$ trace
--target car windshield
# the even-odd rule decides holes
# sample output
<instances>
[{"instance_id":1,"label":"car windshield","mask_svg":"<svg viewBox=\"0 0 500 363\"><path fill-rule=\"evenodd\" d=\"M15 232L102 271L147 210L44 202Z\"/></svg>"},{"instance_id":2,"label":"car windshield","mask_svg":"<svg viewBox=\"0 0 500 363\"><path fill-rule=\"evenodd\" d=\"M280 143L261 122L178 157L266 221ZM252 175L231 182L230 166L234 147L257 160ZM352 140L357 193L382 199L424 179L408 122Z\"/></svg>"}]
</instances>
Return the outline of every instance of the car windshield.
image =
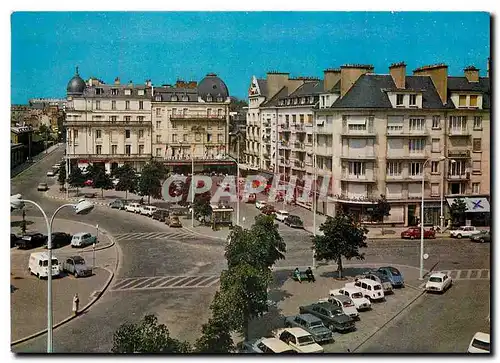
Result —
<instances>
[{"instance_id":1,"label":"car windshield","mask_svg":"<svg viewBox=\"0 0 500 363\"><path fill-rule=\"evenodd\" d=\"M442 282L442 279L439 277L431 277L429 280L429 282Z\"/></svg>"},{"instance_id":2,"label":"car windshield","mask_svg":"<svg viewBox=\"0 0 500 363\"><path fill-rule=\"evenodd\" d=\"M298 337L298 341L299 345L306 345L313 344L314 342L314 340L311 335L310 337L309 335L307 336Z\"/></svg>"},{"instance_id":3,"label":"car windshield","mask_svg":"<svg viewBox=\"0 0 500 363\"><path fill-rule=\"evenodd\" d=\"M377 277L379 277L382 282L390 282L390 280L387 276L383 275L377 275Z\"/></svg>"},{"instance_id":4,"label":"car windshield","mask_svg":"<svg viewBox=\"0 0 500 363\"><path fill-rule=\"evenodd\" d=\"M323 323L319 321L317 322L312 322L310 325L311 328L315 328L322 327L323 325Z\"/></svg>"},{"instance_id":5,"label":"car windshield","mask_svg":"<svg viewBox=\"0 0 500 363\"><path fill-rule=\"evenodd\" d=\"M345 301L344 303L343 301L343 306L346 307L352 307L353 305L354 304L350 301Z\"/></svg>"},{"instance_id":6,"label":"car windshield","mask_svg":"<svg viewBox=\"0 0 500 363\"><path fill-rule=\"evenodd\" d=\"M54 259L52 261L52 265L54 266L58 265L58 260ZM44 260L43 262L43 266L46 266L44 267L48 266L48 260Z\"/></svg>"},{"instance_id":7,"label":"car windshield","mask_svg":"<svg viewBox=\"0 0 500 363\"><path fill-rule=\"evenodd\" d=\"M374 290L381 290L382 289L381 285L375 285L374 288Z\"/></svg>"},{"instance_id":8,"label":"car windshield","mask_svg":"<svg viewBox=\"0 0 500 363\"><path fill-rule=\"evenodd\" d=\"M83 258L75 258L74 260L74 264L82 265L86 263L85 262Z\"/></svg>"},{"instance_id":9,"label":"car windshield","mask_svg":"<svg viewBox=\"0 0 500 363\"><path fill-rule=\"evenodd\" d=\"M472 347L480 349L490 351L490 343L485 342L477 339L474 339L472 343Z\"/></svg>"},{"instance_id":10,"label":"car windshield","mask_svg":"<svg viewBox=\"0 0 500 363\"><path fill-rule=\"evenodd\" d=\"M397 269L393 268L388 269L390 270L391 274L396 276L400 275L400 273Z\"/></svg>"},{"instance_id":11,"label":"car windshield","mask_svg":"<svg viewBox=\"0 0 500 363\"><path fill-rule=\"evenodd\" d=\"M359 292L351 294L351 298L358 299L356 298L361 298L363 297L361 293Z\"/></svg>"}]
</instances>

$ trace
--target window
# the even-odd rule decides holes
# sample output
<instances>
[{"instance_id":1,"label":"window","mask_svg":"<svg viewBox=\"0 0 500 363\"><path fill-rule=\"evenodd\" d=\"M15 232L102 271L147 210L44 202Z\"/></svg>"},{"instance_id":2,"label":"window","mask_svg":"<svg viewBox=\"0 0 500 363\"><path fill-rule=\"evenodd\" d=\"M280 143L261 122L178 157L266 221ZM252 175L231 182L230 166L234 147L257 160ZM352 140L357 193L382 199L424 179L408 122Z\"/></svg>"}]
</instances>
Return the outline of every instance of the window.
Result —
<instances>
[{"instance_id":1,"label":"window","mask_svg":"<svg viewBox=\"0 0 500 363\"><path fill-rule=\"evenodd\" d=\"M145 138L144 137L144 130L140 129L138 132L138 135L139 139Z\"/></svg>"},{"instance_id":2,"label":"window","mask_svg":"<svg viewBox=\"0 0 500 363\"><path fill-rule=\"evenodd\" d=\"M144 101L139 101L139 110L143 110L144 108Z\"/></svg>"},{"instance_id":3,"label":"window","mask_svg":"<svg viewBox=\"0 0 500 363\"><path fill-rule=\"evenodd\" d=\"M296 115L292 115L292 123L294 123L295 125L296 121Z\"/></svg>"},{"instance_id":4,"label":"window","mask_svg":"<svg viewBox=\"0 0 500 363\"><path fill-rule=\"evenodd\" d=\"M172 116L175 116L177 111L177 109L176 108L172 108Z\"/></svg>"},{"instance_id":5,"label":"window","mask_svg":"<svg viewBox=\"0 0 500 363\"><path fill-rule=\"evenodd\" d=\"M476 182L477 183L472 183L472 194L480 194L480 183Z\"/></svg>"},{"instance_id":6,"label":"window","mask_svg":"<svg viewBox=\"0 0 500 363\"><path fill-rule=\"evenodd\" d=\"M159 157L161 156L161 150L163 149L159 148L156 148L156 156Z\"/></svg>"},{"instance_id":7,"label":"window","mask_svg":"<svg viewBox=\"0 0 500 363\"><path fill-rule=\"evenodd\" d=\"M114 95L118 95L118 89L111 89L111 94Z\"/></svg>"},{"instance_id":8,"label":"window","mask_svg":"<svg viewBox=\"0 0 500 363\"><path fill-rule=\"evenodd\" d=\"M431 196L439 196L440 194L440 190L439 188L440 184L438 183L432 183L431 186Z\"/></svg>"},{"instance_id":9,"label":"window","mask_svg":"<svg viewBox=\"0 0 500 363\"><path fill-rule=\"evenodd\" d=\"M439 129L441 128L440 123L440 116L438 115L436 115L432 117L432 128L435 129Z\"/></svg>"},{"instance_id":10,"label":"window","mask_svg":"<svg viewBox=\"0 0 500 363\"><path fill-rule=\"evenodd\" d=\"M404 101L404 95L402 94L397 94L396 97L396 105L398 106L402 106Z\"/></svg>"},{"instance_id":11,"label":"window","mask_svg":"<svg viewBox=\"0 0 500 363\"><path fill-rule=\"evenodd\" d=\"M349 175L354 176L364 176L365 174L365 163L361 162L349 162Z\"/></svg>"},{"instance_id":12,"label":"window","mask_svg":"<svg viewBox=\"0 0 500 363\"><path fill-rule=\"evenodd\" d=\"M116 110L116 101L113 100L112 103L112 110Z\"/></svg>"},{"instance_id":13,"label":"window","mask_svg":"<svg viewBox=\"0 0 500 363\"><path fill-rule=\"evenodd\" d=\"M161 116L161 108L156 108L156 116Z\"/></svg>"},{"instance_id":14,"label":"window","mask_svg":"<svg viewBox=\"0 0 500 363\"><path fill-rule=\"evenodd\" d=\"M162 99L161 95L156 95L155 97L155 101L161 102L162 100Z\"/></svg>"},{"instance_id":15,"label":"window","mask_svg":"<svg viewBox=\"0 0 500 363\"><path fill-rule=\"evenodd\" d=\"M409 142L409 147L410 153L422 153L425 147L425 139L410 139Z\"/></svg>"},{"instance_id":16,"label":"window","mask_svg":"<svg viewBox=\"0 0 500 363\"><path fill-rule=\"evenodd\" d=\"M472 107L477 107L478 97L477 95L470 95L469 100L469 106Z\"/></svg>"},{"instance_id":17,"label":"window","mask_svg":"<svg viewBox=\"0 0 500 363\"><path fill-rule=\"evenodd\" d=\"M465 175L466 171L466 164L464 160L457 160L454 162L450 161L449 166L449 175L454 176L456 176Z\"/></svg>"},{"instance_id":18,"label":"window","mask_svg":"<svg viewBox=\"0 0 500 363\"><path fill-rule=\"evenodd\" d=\"M125 95L131 95L131 90L129 89L125 89L124 92Z\"/></svg>"},{"instance_id":19,"label":"window","mask_svg":"<svg viewBox=\"0 0 500 363\"><path fill-rule=\"evenodd\" d=\"M409 105L412 106L416 106L417 102L416 103L417 97L417 95L415 94L411 94L409 97Z\"/></svg>"},{"instance_id":20,"label":"window","mask_svg":"<svg viewBox=\"0 0 500 363\"><path fill-rule=\"evenodd\" d=\"M303 123L304 121L304 114L300 114L299 117L300 122Z\"/></svg>"},{"instance_id":21,"label":"window","mask_svg":"<svg viewBox=\"0 0 500 363\"><path fill-rule=\"evenodd\" d=\"M156 128L159 129L161 128L161 121L156 121Z\"/></svg>"},{"instance_id":22,"label":"window","mask_svg":"<svg viewBox=\"0 0 500 363\"><path fill-rule=\"evenodd\" d=\"M95 94L98 95L102 95L103 93L103 89L101 88L96 88L95 90Z\"/></svg>"},{"instance_id":23,"label":"window","mask_svg":"<svg viewBox=\"0 0 500 363\"><path fill-rule=\"evenodd\" d=\"M144 153L144 145L139 145L139 150L138 148L139 154L139 155L143 155Z\"/></svg>"},{"instance_id":24,"label":"window","mask_svg":"<svg viewBox=\"0 0 500 363\"><path fill-rule=\"evenodd\" d=\"M187 129L187 125L185 122L183 125L183 129L186 130Z\"/></svg>"},{"instance_id":25,"label":"window","mask_svg":"<svg viewBox=\"0 0 500 363\"><path fill-rule=\"evenodd\" d=\"M463 183L450 183L449 186L449 193L447 194L456 195L465 194L465 189L466 191L465 184Z\"/></svg>"},{"instance_id":26,"label":"window","mask_svg":"<svg viewBox=\"0 0 500 363\"><path fill-rule=\"evenodd\" d=\"M127 123L131 121L131 116L125 116L124 119L126 123L127 121Z\"/></svg>"},{"instance_id":27,"label":"window","mask_svg":"<svg viewBox=\"0 0 500 363\"><path fill-rule=\"evenodd\" d=\"M118 117L116 116L110 116L110 121L112 122L116 122Z\"/></svg>"},{"instance_id":28,"label":"window","mask_svg":"<svg viewBox=\"0 0 500 363\"><path fill-rule=\"evenodd\" d=\"M224 125L221 123L218 124L218 129L221 130L224 128Z\"/></svg>"},{"instance_id":29,"label":"window","mask_svg":"<svg viewBox=\"0 0 500 363\"><path fill-rule=\"evenodd\" d=\"M156 135L156 143L161 143L161 135Z\"/></svg>"},{"instance_id":30,"label":"window","mask_svg":"<svg viewBox=\"0 0 500 363\"><path fill-rule=\"evenodd\" d=\"M95 135L96 139L101 139L102 135L101 134L101 130L96 130L96 131Z\"/></svg>"},{"instance_id":31,"label":"window","mask_svg":"<svg viewBox=\"0 0 500 363\"><path fill-rule=\"evenodd\" d=\"M139 123L142 123L144 121L145 117L143 116L137 116L137 119Z\"/></svg>"},{"instance_id":32,"label":"window","mask_svg":"<svg viewBox=\"0 0 500 363\"><path fill-rule=\"evenodd\" d=\"M183 142L187 142L188 140L188 134L183 134Z\"/></svg>"},{"instance_id":33,"label":"window","mask_svg":"<svg viewBox=\"0 0 500 363\"><path fill-rule=\"evenodd\" d=\"M125 147L125 151L126 155L131 155L131 145L126 145Z\"/></svg>"},{"instance_id":34,"label":"window","mask_svg":"<svg viewBox=\"0 0 500 363\"><path fill-rule=\"evenodd\" d=\"M481 173L481 161L479 160L474 160L472 163L472 172L475 173Z\"/></svg>"},{"instance_id":35,"label":"window","mask_svg":"<svg viewBox=\"0 0 500 363\"><path fill-rule=\"evenodd\" d=\"M307 122L308 124L312 124L312 115L308 114L307 117Z\"/></svg>"},{"instance_id":36,"label":"window","mask_svg":"<svg viewBox=\"0 0 500 363\"><path fill-rule=\"evenodd\" d=\"M126 139L130 138L130 130L125 130L125 137Z\"/></svg>"},{"instance_id":37,"label":"window","mask_svg":"<svg viewBox=\"0 0 500 363\"><path fill-rule=\"evenodd\" d=\"M172 127L173 129L177 129L178 124L176 123L178 122L171 122Z\"/></svg>"},{"instance_id":38,"label":"window","mask_svg":"<svg viewBox=\"0 0 500 363\"><path fill-rule=\"evenodd\" d=\"M139 96L143 96L145 93L145 91L143 89L139 89L137 92Z\"/></svg>"},{"instance_id":39,"label":"window","mask_svg":"<svg viewBox=\"0 0 500 363\"><path fill-rule=\"evenodd\" d=\"M187 116L188 112L188 108L184 108L183 111L182 115L185 117Z\"/></svg>"},{"instance_id":40,"label":"window","mask_svg":"<svg viewBox=\"0 0 500 363\"><path fill-rule=\"evenodd\" d=\"M440 152L440 139L438 138L433 138L432 141L432 152Z\"/></svg>"},{"instance_id":41,"label":"window","mask_svg":"<svg viewBox=\"0 0 500 363\"><path fill-rule=\"evenodd\" d=\"M208 108L207 111L207 117L211 117L211 108Z\"/></svg>"},{"instance_id":42,"label":"window","mask_svg":"<svg viewBox=\"0 0 500 363\"><path fill-rule=\"evenodd\" d=\"M210 142L208 143L212 142L212 135L211 134L207 134L207 142Z\"/></svg>"},{"instance_id":43,"label":"window","mask_svg":"<svg viewBox=\"0 0 500 363\"><path fill-rule=\"evenodd\" d=\"M401 133L403 130L403 123L404 121L403 116L389 116L388 118L387 125L387 129L388 133Z\"/></svg>"},{"instance_id":44,"label":"window","mask_svg":"<svg viewBox=\"0 0 500 363\"><path fill-rule=\"evenodd\" d=\"M387 165L387 175L390 176L399 176L401 173L401 163L399 162L388 162Z\"/></svg>"},{"instance_id":45,"label":"window","mask_svg":"<svg viewBox=\"0 0 500 363\"><path fill-rule=\"evenodd\" d=\"M96 145L96 154L98 154L98 155L102 153L102 145Z\"/></svg>"},{"instance_id":46,"label":"window","mask_svg":"<svg viewBox=\"0 0 500 363\"><path fill-rule=\"evenodd\" d=\"M411 162L410 165L410 175L413 176L417 176L422 175L422 163L416 162Z\"/></svg>"},{"instance_id":47,"label":"window","mask_svg":"<svg viewBox=\"0 0 500 363\"><path fill-rule=\"evenodd\" d=\"M473 141L473 152L481 152L481 138L474 138Z\"/></svg>"},{"instance_id":48,"label":"window","mask_svg":"<svg viewBox=\"0 0 500 363\"><path fill-rule=\"evenodd\" d=\"M195 141L197 142L201 141L201 135L200 133L196 133L195 136Z\"/></svg>"},{"instance_id":49,"label":"window","mask_svg":"<svg viewBox=\"0 0 500 363\"><path fill-rule=\"evenodd\" d=\"M348 130L351 131L366 131L366 123L362 122L364 123L349 123L348 126Z\"/></svg>"},{"instance_id":50,"label":"window","mask_svg":"<svg viewBox=\"0 0 500 363\"><path fill-rule=\"evenodd\" d=\"M100 101L96 100L98 101L95 101L95 106L96 110L100 110Z\"/></svg>"},{"instance_id":51,"label":"window","mask_svg":"<svg viewBox=\"0 0 500 363\"><path fill-rule=\"evenodd\" d=\"M431 173L439 173L439 162L437 161L431 161Z\"/></svg>"},{"instance_id":52,"label":"window","mask_svg":"<svg viewBox=\"0 0 500 363\"><path fill-rule=\"evenodd\" d=\"M223 143L224 141L224 139L223 134L218 134L218 143Z\"/></svg>"},{"instance_id":53,"label":"window","mask_svg":"<svg viewBox=\"0 0 500 363\"><path fill-rule=\"evenodd\" d=\"M466 105L466 97L467 99L466 95L459 95L459 107L465 107Z\"/></svg>"},{"instance_id":54,"label":"window","mask_svg":"<svg viewBox=\"0 0 500 363\"><path fill-rule=\"evenodd\" d=\"M285 115L285 120L288 124L289 120L289 115Z\"/></svg>"},{"instance_id":55,"label":"window","mask_svg":"<svg viewBox=\"0 0 500 363\"><path fill-rule=\"evenodd\" d=\"M465 116L450 116L449 126L451 133L461 133L465 131L467 126L467 117Z\"/></svg>"},{"instance_id":56,"label":"window","mask_svg":"<svg viewBox=\"0 0 500 363\"><path fill-rule=\"evenodd\" d=\"M222 116L222 112L223 110L222 109L218 109L217 112L217 116L220 117Z\"/></svg>"},{"instance_id":57,"label":"window","mask_svg":"<svg viewBox=\"0 0 500 363\"><path fill-rule=\"evenodd\" d=\"M118 153L117 149L117 145L112 145L111 148L112 154L116 154Z\"/></svg>"},{"instance_id":58,"label":"window","mask_svg":"<svg viewBox=\"0 0 500 363\"><path fill-rule=\"evenodd\" d=\"M410 118L409 122L410 130L411 131L423 131L425 127L425 119L423 118Z\"/></svg>"},{"instance_id":59,"label":"window","mask_svg":"<svg viewBox=\"0 0 500 363\"><path fill-rule=\"evenodd\" d=\"M481 130L482 128L482 116L474 116L474 121L473 128L476 130Z\"/></svg>"}]
</instances>

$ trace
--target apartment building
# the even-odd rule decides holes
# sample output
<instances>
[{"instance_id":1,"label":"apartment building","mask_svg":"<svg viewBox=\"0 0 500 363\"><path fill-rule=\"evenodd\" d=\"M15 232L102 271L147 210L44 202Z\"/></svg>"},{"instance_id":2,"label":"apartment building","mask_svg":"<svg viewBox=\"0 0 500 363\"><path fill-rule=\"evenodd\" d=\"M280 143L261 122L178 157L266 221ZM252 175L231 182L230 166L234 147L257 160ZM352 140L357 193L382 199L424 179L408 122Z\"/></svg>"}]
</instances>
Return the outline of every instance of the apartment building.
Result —
<instances>
[{"instance_id":1,"label":"apartment building","mask_svg":"<svg viewBox=\"0 0 500 363\"><path fill-rule=\"evenodd\" d=\"M100 80L91 77L86 83L80 76L77 69L76 74L69 82L67 88L66 119L64 125L66 127L67 155L71 162L83 168L90 163L102 163L108 172L125 163L130 163L139 172L152 155L151 148L152 140L151 106L152 90L151 81L147 81L143 84L121 84L118 77L113 84L106 84Z\"/></svg>"},{"instance_id":2,"label":"apartment building","mask_svg":"<svg viewBox=\"0 0 500 363\"><path fill-rule=\"evenodd\" d=\"M228 88L225 84L216 74L210 73L198 83L194 81L185 82L179 79L174 86L168 85L154 88L154 94L152 104L152 116L153 120L152 129L152 145L154 157L163 160L170 169L187 173L191 173L191 163L193 159L195 171L212 170L220 170L234 167L234 162L226 158L229 151L229 105L230 101Z\"/></svg>"}]
</instances>

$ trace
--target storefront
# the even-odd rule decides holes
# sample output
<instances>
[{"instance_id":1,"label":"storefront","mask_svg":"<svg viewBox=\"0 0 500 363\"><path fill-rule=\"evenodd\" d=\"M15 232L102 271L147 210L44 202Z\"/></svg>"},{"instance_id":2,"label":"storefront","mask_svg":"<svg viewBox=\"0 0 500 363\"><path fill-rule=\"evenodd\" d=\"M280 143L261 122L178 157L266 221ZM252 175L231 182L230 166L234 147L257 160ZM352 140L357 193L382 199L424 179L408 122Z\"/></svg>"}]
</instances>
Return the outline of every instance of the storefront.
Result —
<instances>
[{"instance_id":1,"label":"storefront","mask_svg":"<svg viewBox=\"0 0 500 363\"><path fill-rule=\"evenodd\" d=\"M211 221L212 229L215 230L222 226L232 226L233 208L222 204L217 205L211 205L212 211L211 217Z\"/></svg>"},{"instance_id":2,"label":"storefront","mask_svg":"<svg viewBox=\"0 0 500 363\"><path fill-rule=\"evenodd\" d=\"M450 208L453 204L456 199L463 199L466 205L465 217L467 224L469 220L472 226L479 226L477 227L490 226L491 224L491 219L489 197L465 197L461 198L447 198L447 202Z\"/></svg>"}]
</instances>

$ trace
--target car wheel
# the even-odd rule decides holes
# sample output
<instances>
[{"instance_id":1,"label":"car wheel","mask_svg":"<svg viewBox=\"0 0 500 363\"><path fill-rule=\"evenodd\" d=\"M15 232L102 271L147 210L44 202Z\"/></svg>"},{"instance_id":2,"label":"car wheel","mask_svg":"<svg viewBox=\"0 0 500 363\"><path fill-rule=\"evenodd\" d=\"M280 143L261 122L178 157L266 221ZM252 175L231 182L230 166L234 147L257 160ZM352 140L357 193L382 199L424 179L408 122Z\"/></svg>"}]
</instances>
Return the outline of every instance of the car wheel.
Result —
<instances>
[{"instance_id":1,"label":"car wheel","mask_svg":"<svg viewBox=\"0 0 500 363\"><path fill-rule=\"evenodd\" d=\"M39 280L41 278L39 273L36 274L36 275Z\"/></svg>"},{"instance_id":2,"label":"car wheel","mask_svg":"<svg viewBox=\"0 0 500 363\"><path fill-rule=\"evenodd\" d=\"M413 240L416 238L412 235L411 237L410 235L410 239Z\"/></svg>"},{"instance_id":3,"label":"car wheel","mask_svg":"<svg viewBox=\"0 0 500 363\"><path fill-rule=\"evenodd\" d=\"M482 238L478 241L481 243L485 243L485 239L483 238Z\"/></svg>"},{"instance_id":4,"label":"car wheel","mask_svg":"<svg viewBox=\"0 0 500 363\"><path fill-rule=\"evenodd\" d=\"M335 328L333 324L329 324L328 327L332 332L335 331Z\"/></svg>"},{"instance_id":5,"label":"car wheel","mask_svg":"<svg viewBox=\"0 0 500 363\"><path fill-rule=\"evenodd\" d=\"M461 233L460 235L459 233L457 236L458 239L461 239L462 237Z\"/></svg>"}]
</instances>

